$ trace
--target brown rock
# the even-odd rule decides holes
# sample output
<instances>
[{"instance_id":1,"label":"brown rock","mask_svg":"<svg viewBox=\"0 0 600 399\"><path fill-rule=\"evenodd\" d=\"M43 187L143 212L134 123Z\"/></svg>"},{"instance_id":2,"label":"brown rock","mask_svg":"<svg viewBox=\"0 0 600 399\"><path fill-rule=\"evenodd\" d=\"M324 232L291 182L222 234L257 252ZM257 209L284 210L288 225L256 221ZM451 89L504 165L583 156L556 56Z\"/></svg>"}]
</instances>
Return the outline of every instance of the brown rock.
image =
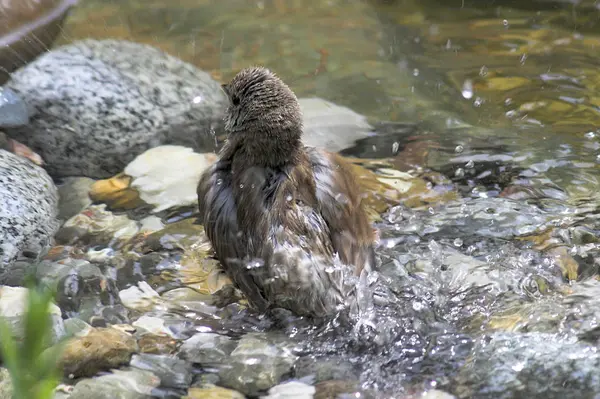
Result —
<instances>
[{"instance_id":1,"label":"brown rock","mask_svg":"<svg viewBox=\"0 0 600 399\"><path fill-rule=\"evenodd\" d=\"M236 391L212 385L208 384L200 388L195 387L188 390L188 395L183 398L187 399L243 399L244 395Z\"/></svg>"},{"instance_id":2,"label":"brown rock","mask_svg":"<svg viewBox=\"0 0 600 399\"><path fill-rule=\"evenodd\" d=\"M61 361L65 376L72 378L83 377L91 377L103 370L109 370L129 363L132 354L137 351L137 343L133 336L114 328L98 328L90 331L88 335L81 337L76 337L67 342Z\"/></svg>"},{"instance_id":3,"label":"brown rock","mask_svg":"<svg viewBox=\"0 0 600 399\"><path fill-rule=\"evenodd\" d=\"M59 33L64 20L70 8L75 4L78 0L10 0L1 2L0 23L0 85L9 79L9 73L30 62L50 47Z\"/></svg>"},{"instance_id":4,"label":"brown rock","mask_svg":"<svg viewBox=\"0 0 600 399\"><path fill-rule=\"evenodd\" d=\"M176 351L179 346L179 342L173 338L169 336L160 335L152 334L146 334L139 338L138 343L139 348L141 353L158 354L172 354Z\"/></svg>"}]
</instances>

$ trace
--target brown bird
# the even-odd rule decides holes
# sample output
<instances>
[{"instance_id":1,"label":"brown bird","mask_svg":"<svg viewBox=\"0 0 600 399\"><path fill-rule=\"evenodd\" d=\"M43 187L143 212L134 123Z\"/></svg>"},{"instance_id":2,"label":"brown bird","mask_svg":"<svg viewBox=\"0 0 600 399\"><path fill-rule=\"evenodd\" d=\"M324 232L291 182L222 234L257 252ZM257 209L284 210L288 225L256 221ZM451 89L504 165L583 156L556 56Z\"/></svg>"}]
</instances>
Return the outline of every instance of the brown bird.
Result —
<instances>
[{"instance_id":1,"label":"brown bird","mask_svg":"<svg viewBox=\"0 0 600 399\"><path fill-rule=\"evenodd\" d=\"M374 231L361 204L362 195L347 162L337 155L302 145L302 115L297 98L290 88L272 72L261 67L243 69L223 88L230 100L225 119L227 139L216 163L202 175L198 188L200 218L219 260L230 277L258 311L264 311L275 308L287 309L299 315L320 317L330 315L342 309L355 295L356 283L348 283L348 276L358 276L374 267Z\"/></svg>"}]
</instances>

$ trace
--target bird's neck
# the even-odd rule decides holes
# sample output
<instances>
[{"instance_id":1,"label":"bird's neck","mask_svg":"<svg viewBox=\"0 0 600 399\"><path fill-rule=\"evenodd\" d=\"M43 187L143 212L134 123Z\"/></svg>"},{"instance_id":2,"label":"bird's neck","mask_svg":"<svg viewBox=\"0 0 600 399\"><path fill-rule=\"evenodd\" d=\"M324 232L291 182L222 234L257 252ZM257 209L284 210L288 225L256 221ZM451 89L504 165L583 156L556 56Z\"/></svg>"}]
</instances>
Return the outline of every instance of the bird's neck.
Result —
<instances>
[{"instance_id":1,"label":"bird's neck","mask_svg":"<svg viewBox=\"0 0 600 399\"><path fill-rule=\"evenodd\" d=\"M288 132L280 132L271 134L240 134L232 135L225 144L221 153L221 159L227 159L232 161L239 167L249 167L280 168L297 164L300 160L304 150L304 147L299 134L291 134Z\"/></svg>"}]
</instances>

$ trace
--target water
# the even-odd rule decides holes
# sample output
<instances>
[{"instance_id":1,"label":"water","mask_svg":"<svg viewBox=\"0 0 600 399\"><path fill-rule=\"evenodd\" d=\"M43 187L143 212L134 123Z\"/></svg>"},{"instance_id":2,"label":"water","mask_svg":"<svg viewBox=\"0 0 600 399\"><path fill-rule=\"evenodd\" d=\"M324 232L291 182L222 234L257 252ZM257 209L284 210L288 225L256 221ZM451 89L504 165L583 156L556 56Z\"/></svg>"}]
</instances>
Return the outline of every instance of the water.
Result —
<instances>
[{"instance_id":1,"label":"water","mask_svg":"<svg viewBox=\"0 0 600 399\"><path fill-rule=\"evenodd\" d=\"M599 9L594 1L378 0L298 1L183 0L175 3L164 0L82 0L64 28L62 43L85 37L116 37L155 45L210 72L217 79L228 80L242 67L259 63L276 70L300 96L319 96L366 114L378 128L378 135L361 141L344 154L373 158L389 158L398 170L439 171L449 182L430 181L432 187L451 184L462 197L446 205L413 210L398 206L382 216L378 272L369 283L375 294L374 309L360 327L349 327L337 319L323 326L283 317L278 323L253 316L232 304L220 310L214 319L197 310L156 313L182 321L180 333L205 328L238 338L256 331L282 331L300 358L292 374L298 377L311 376L318 365L335 364L326 379L358 380L361 388L375 396L406 395L433 388L443 389L460 397L592 397L600 392L600 383L595 373L600 362L597 352L599 238L600 100L598 96L600 32ZM135 278L151 279L153 286L174 287L163 274L140 271Z\"/></svg>"}]
</instances>

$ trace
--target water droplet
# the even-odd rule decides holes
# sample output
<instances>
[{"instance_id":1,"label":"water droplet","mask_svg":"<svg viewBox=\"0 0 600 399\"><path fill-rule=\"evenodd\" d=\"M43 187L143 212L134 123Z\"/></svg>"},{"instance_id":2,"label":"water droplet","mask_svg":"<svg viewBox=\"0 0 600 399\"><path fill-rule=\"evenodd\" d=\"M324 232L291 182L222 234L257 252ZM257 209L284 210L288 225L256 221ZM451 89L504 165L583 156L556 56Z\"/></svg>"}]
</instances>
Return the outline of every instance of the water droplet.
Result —
<instances>
[{"instance_id":1,"label":"water droplet","mask_svg":"<svg viewBox=\"0 0 600 399\"><path fill-rule=\"evenodd\" d=\"M448 38L446 45L446 49L449 50L452 48L451 40L449 39Z\"/></svg>"},{"instance_id":2,"label":"water droplet","mask_svg":"<svg viewBox=\"0 0 600 399\"><path fill-rule=\"evenodd\" d=\"M286 197L286 201L290 202L290 200L291 202L293 198L292 195L287 195Z\"/></svg>"},{"instance_id":3,"label":"water droplet","mask_svg":"<svg viewBox=\"0 0 600 399\"><path fill-rule=\"evenodd\" d=\"M399 144L398 142L394 142L392 146L392 151L393 155L396 155L399 149Z\"/></svg>"},{"instance_id":4,"label":"water droplet","mask_svg":"<svg viewBox=\"0 0 600 399\"><path fill-rule=\"evenodd\" d=\"M469 79L468 79L464 81L462 89L462 96L466 99L471 99L473 95L473 85L471 80Z\"/></svg>"},{"instance_id":5,"label":"water droplet","mask_svg":"<svg viewBox=\"0 0 600 399\"><path fill-rule=\"evenodd\" d=\"M509 24L508 20L504 19L503 22L502 22L505 27L508 27L509 25Z\"/></svg>"},{"instance_id":6,"label":"water droplet","mask_svg":"<svg viewBox=\"0 0 600 399\"><path fill-rule=\"evenodd\" d=\"M507 106L511 104L512 103L512 99L509 97L504 100L504 104Z\"/></svg>"},{"instance_id":7,"label":"water droplet","mask_svg":"<svg viewBox=\"0 0 600 399\"><path fill-rule=\"evenodd\" d=\"M475 107L480 107L483 103L484 102L482 98L480 97L476 97L473 103Z\"/></svg>"},{"instance_id":8,"label":"water droplet","mask_svg":"<svg viewBox=\"0 0 600 399\"><path fill-rule=\"evenodd\" d=\"M243 183L239 185L239 188L242 189L244 188L244 184Z\"/></svg>"},{"instance_id":9,"label":"water droplet","mask_svg":"<svg viewBox=\"0 0 600 399\"><path fill-rule=\"evenodd\" d=\"M435 212L433 208L434 207L429 207L428 210L429 213L433 215L434 213L435 215Z\"/></svg>"},{"instance_id":10,"label":"water droplet","mask_svg":"<svg viewBox=\"0 0 600 399\"><path fill-rule=\"evenodd\" d=\"M589 139L594 139L596 137L596 133L591 131L586 133L585 134L584 136Z\"/></svg>"},{"instance_id":11,"label":"water droplet","mask_svg":"<svg viewBox=\"0 0 600 399\"><path fill-rule=\"evenodd\" d=\"M479 73L480 76L484 77L486 76L488 72L488 69L485 65L481 67Z\"/></svg>"},{"instance_id":12,"label":"water droplet","mask_svg":"<svg viewBox=\"0 0 600 399\"><path fill-rule=\"evenodd\" d=\"M255 269L264 266L264 260L260 259L256 258L258 259L254 259L247 263L246 268L249 269Z\"/></svg>"},{"instance_id":13,"label":"water droplet","mask_svg":"<svg viewBox=\"0 0 600 399\"><path fill-rule=\"evenodd\" d=\"M600 162L600 155L599 153L596 157L596 160L599 164Z\"/></svg>"},{"instance_id":14,"label":"water droplet","mask_svg":"<svg viewBox=\"0 0 600 399\"><path fill-rule=\"evenodd\" d=\"M202 98L201 96L197 96L193 98L192 101L195 104L200 104L198 103L202 102Z\"/></svg>"},{"instance_id":15,"label":"water droplet","mask_svg":"<svg viewBox=\"0 0 600 399\"><path fill-rule=\"evenodd\" d=\"M433 183L431 182L427 182L426 185L426 189L429 190L433 189Z\"/></svg>"},{"instance_id":16,"label":"water droplet","mask_svg":"<svg viewBox=\"0 0 600 399\"><path fill-rule=\"evenodd\" d=\"M453 243L455 247L461 247L463 244L463 240L460 238L456 238Z\"/></svg>"},{"instance_id":17,"label":"water droplet","mask_svg":"<svg viewBox=\"0 0 600 399\"><path fill-rule=\"evenodd\" d=\"M415 77L419 76L419 71L416 67L413 71L413 76L415 76Z\"/></svg>"},{"instance_id":18,"label":"water droplet","mask_svg":"<svg viewBox=\"0 0 600 399\"><path fill-rule=\"evenodd\" d=\"M528 55L524 54L520 57L519 61L521 65L524 65L526 61L527 57L527 56Z\"/></svg>"},{"instance_id":19,"label":"water droplet","mask_svg":"<svg viewBox=\"0 0 600 399\"><path fill-rule=\"evenodd\" d=\"M216 180L216 185L221 185L223 182L223 180L219 178L219 179Z\"/></svg>"},{"instance_id":20,"label":"water droplet","mask_svg":"<svg viewBox=\"0 0 600 399\"><path fill-rule=\"evenodd\" d=\"M374 145L373 144L372 149L375 153L377 151L377 147Z\"/></svg>"},{"instance_id":21,"label":"water droplet","mask_svg":"<svg viewBox=\"0 0 600 399\"><path fill-rule=\"evenodd\" d=\"M457 145L455 148L455 152L458 153L462 153L464 151L464 147L461 145Z\"/></svg>"},{"instance_id":22,"label":"water droplet","mask_svg":"<svg viewBox=\"0 0 600 399\"><path fill-rule=\"evenodd\" d=\"M470 169L474 167L474 162L473 160L469 160L465 165L465 168Z\"/></svg>"},{"instance_id":23,"label":"water droplet","mask_svg":"<svg viewBox=\"0 0 600 399\"><path fill-rule=\"evenodd\" d=\"M457 168L455 171L455 177L460 178L464 177L465 173L463 168Z\"/></svg>"}]
</instances>

